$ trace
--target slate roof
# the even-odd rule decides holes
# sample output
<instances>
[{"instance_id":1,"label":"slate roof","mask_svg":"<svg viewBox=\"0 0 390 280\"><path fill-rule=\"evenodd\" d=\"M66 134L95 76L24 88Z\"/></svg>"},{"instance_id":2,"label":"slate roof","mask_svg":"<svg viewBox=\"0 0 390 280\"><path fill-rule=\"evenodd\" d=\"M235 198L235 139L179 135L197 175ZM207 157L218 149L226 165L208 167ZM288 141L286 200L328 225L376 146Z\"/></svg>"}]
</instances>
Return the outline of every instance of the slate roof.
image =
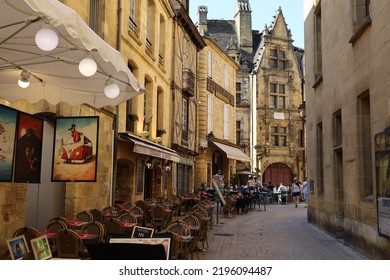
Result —
<instances>
[{"instance_id":1,"label":"slate roof","mask_svg":"<svg viewBox=\"0 0 390 280\"><path fill-rule=\"evenodd\" d=\"M214 40L218 45L221 49L225 51L229 45L230 45L231 41L236 42L238 41L236 32L235 27L235 21L233 20L208 20L207 23L207 30L206 35Z\"/></svg>"}]
</instances>

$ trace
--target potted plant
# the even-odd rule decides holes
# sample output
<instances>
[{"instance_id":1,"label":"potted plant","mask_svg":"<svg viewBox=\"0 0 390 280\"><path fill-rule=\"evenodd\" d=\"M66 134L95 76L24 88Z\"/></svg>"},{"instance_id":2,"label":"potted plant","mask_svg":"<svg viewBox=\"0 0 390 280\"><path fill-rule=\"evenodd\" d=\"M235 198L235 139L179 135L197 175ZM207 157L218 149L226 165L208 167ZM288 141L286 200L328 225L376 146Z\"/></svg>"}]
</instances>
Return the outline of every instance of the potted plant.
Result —
<instances>
[{"instance_id":1,"label":"potted plant","mask_svg":"<svg viewBox=\"0 0 390 280\"><path fill-rule=\"evenodd\" d=\"M139 120L138 116L135 114L128 114L127 116L126 129L127 131L134 132L134 122Z\"/></svg>"},{"instance_id":2,"label":"potted plant","mask_svg":"<svg viewBox=\"0 0 390 280\"><path fill-rule=\"evenodd\" d=\"M164 129L157 129L156 136L158 137L162 137L163 134L166 134L166 130Z\"/></svg>"},{"instance_id":3,"label":"potted plant","mask_svg":"<svg viewBox=\"0 0 390 280\"><path fill-rule=\"evenodd\" d=\"M150 123L151 125L153 115L151 116L147 119L145 115L144 118L143 130L145 131L149 131Z\"/></svg>"},{"instance_id":4,"label":"potted plant","mask_svg":"<svg viewBox=\"0 0 390 280\"><path fill-rule=\"evenodd\" d=\"M135 122L133 121L138 121L139 120L138 115L134 114L128 114L127 120L128 119L130 121Z\"/></svg>"}]
</instances>

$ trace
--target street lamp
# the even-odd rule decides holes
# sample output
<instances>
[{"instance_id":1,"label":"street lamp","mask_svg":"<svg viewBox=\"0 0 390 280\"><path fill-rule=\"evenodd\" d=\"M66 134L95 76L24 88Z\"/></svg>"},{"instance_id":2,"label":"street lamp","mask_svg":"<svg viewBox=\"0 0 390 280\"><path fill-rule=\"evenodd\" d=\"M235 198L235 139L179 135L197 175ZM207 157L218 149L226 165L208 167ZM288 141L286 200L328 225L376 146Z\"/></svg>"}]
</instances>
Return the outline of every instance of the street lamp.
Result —
<instances>
[{"instance_id":1,"label":"street lamp","mask_svg":"<svg viewBox=\"0 0 390 280\"><path fill-rule=\"evenodd\" d=\"M152 169L153 164L151 159L149 159L146 163L147 170L148 169Z\"/></svg>"},{"instance_id":2,"label":"street lamp","mask_svg":"<svg viewBox=\"0 0 390 280\"><path fill-rule=\"evenodd\" d=\"M306 108L305 101L304 101L299 105L298 109L300 117L304 120L306 120Z\"/></svg>"}]
</instances>

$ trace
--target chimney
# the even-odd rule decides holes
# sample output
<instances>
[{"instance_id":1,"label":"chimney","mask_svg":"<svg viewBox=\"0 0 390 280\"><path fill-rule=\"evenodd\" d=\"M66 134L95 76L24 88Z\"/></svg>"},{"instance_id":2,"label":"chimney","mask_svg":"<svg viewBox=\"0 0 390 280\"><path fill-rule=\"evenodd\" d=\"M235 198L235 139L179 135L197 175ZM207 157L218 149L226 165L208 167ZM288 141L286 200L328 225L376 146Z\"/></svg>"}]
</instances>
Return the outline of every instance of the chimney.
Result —
<instances>
[{"instance_id":1,"label":"chimney","mask_svg":"<svg viewBox=\"0 0 390 280\"><path fill-rule=\"evenodd\" d=\"M207 33L207 16L208 10L207 6L198 6L198 29L199 33L204 34L206 31Z\"/></svg>"},{"instance_id":2,"label":"chimney","mask_svg":"<svg viewBox=\"0 0 390 280\"><path fill-rule=\"evenodd\" d=\"M250 55L251 55L253 51L252 28L252 19L251 15L252 11L250 5L249 0L237 0L235 19L236 28L237 32L239 46L241 50Z\"/></svg>"}]
</instances>

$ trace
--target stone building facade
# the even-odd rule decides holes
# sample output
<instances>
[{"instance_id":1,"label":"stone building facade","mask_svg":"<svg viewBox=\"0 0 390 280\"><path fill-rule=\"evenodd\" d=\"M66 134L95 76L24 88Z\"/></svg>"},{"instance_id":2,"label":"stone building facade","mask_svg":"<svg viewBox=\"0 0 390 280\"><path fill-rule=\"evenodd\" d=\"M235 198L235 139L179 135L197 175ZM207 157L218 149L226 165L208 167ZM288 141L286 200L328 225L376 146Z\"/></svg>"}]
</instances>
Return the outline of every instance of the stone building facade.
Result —
<instances>
[{"instance_id":1,"label":"stone building facade","mask_svg":"<svg viewBox=\"0 0 390 280\"><path fill-rule=\"evenodd\" d=\"M199 52L199 80L198 131L199 154L196 159L195 180L195 187L212 187L212 181L213 175L219 174L224 176L224 185L229 186L233 183L232 178L234 173L236 173L236 166L238 161L246 162L251 160L235 145L235 98L233 94L236 82L236 73L238 66L214 41L206 36L202 36L207 45Z\"/></svg>"},{"instance_id":2,"label":"stone building facade","mask_svg":"<svg viewBox=\"0 0 390 280\"><path fill-rule=\"evenodd\" d=\"M389 259L390 255L389 207L390 203L388 162L389 152L389 86L389 51L390 45L385 35L389 33L388 18L390 14L390 4L386 1L373 1L353 0L344 2L338 1L308 1L306 3L308 9L305 20L306 84L307 95L306 108L308 182L310 187L308 216L309 222L313 223L374 259Z\"/></svg>"},{"instance_id":3,"label":"stone building facade","mask_svg":"<svg viewBox=\"0 0 390 280\"><path fill-rule=\"evenodd\" d=\"M46 100L41 100L35 103L31 103L22 100L11 103L5 99L0 98L0 104L17 110L21 112L42 118L43 122L42 151L41 182L37 183L29 183L1 182L0 197L0 253L7 249L4 240L10 238L16 229L25 226L30 226L42 231L49 220L55 216L64 216L72 219L81 210L97 208L101 209L112 204L112 182L114 150L114 141L115 137L114 128L116 121L116 111L114 106L107 106L99 108L87 104L73 105L62 101L57 104L51 104ZM97 153L96 182L77 182L67 181L53 182L51 177L55 128L55 122L58 117L99 117L99 123ZM119 44L117 40L118 6L107 6L105 1L101 1L99 6L90 6L88 1L76 1L71 0L62 2L76 11L86 23L90 23L95 32L115 49ZM91 14L99 17L98 24L92 26ZM78 71L76 63L74 71ZM69 73L64 73L65 78ZM103 88L101 94L104 95Z\"/></svg>"},{"instance_id":4,"label":"stone building facade","mask_svg":"<svg viewBox=\"0 0 390 280\"><path fill-rule=\"evenodd\" d=\"M253 129L256 159L261 164L258 168L262 175L263 182L276 184L281 182L285 185L290 185L294 176L303 182L305 175L305 154L304 131L304 119L300 116L298 108L304 101L302 63L303 50L293 46L293 42L291 32L287 27L281 8L279 8L271 25L265 27L261 35L260 44L254 54L253 83Z\"/></svg>"},{"instance_id":5,"label":"stone building facade","mask_svg":"<svg viewBox=\"0 0 390 280\"><path fill-rule=\"evenodd\" d=\"M173 18L175 14L170 1L127 1L122 10L121 35L121 51L128 60L128 65L138 80L142 82L146 92L120 105L118 111L118 137L117 170L114 174L116 190L114 196L115 202L126 201L134 201L167 196L172 194L177 182L176 178L177 170L176 165L179 161L179 155L171 149L173 128L172 121L174 108L171 97L171 85L172 73L174 26Z\"/></svg>"},{"instance_id":6,"label":"stone building facade","mask_svg":"<svg viewBox=\"0 0 390 280\"><path fill-rule=\"evenodd\" d=\"M214 40L222 50L228 54L240 67L237 72L235 93L236 101L236 135L235 144L246 154L251 158L251 162L238 162L237 167L237 173L254 173L261 177L263 182L282 182L290 185L294 175L304 180L305 173L304 122L300 117L298 107L304 102L303 82L303 50L294 46L291 33L288 29L280 7L276 13L274 22L261 32L252 29L252 12L249 0L237 0L234 20L215 20L207 19L207 6L199 6L198 11L198 31Z\"/></svg>"}]
</instances>

